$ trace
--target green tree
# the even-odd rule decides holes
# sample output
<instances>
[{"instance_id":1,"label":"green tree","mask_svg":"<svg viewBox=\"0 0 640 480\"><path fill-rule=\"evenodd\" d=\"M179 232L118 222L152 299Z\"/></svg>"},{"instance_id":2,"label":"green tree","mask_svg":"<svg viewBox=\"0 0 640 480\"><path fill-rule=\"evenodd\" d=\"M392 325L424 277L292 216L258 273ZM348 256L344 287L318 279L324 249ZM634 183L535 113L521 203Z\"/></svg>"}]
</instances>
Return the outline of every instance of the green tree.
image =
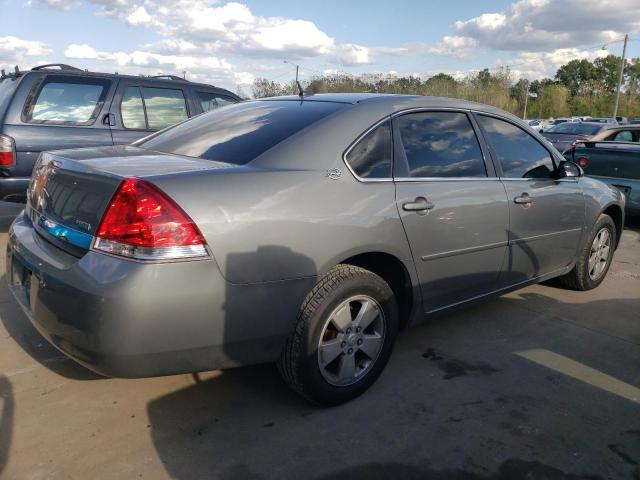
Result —
<instances>
[{"instance_id":1,"label":"green tree","mask_svg":"<svg viewBox=\"0 0 640 480\"><path fill-rule=\"evenodd\" d=\"M572 96L578 95L584 82L596 79L597 72L595 66L589 61L584 59L582 60L573 60L564 65L559 68L555 76L556 80L568 88Z\"/></svg>"},{"instance_id":2,"label":"green tree","mask_svg":"<svg viewBox=\"0 0 640 480\"><path fill-rule=\"evenodd\" d=\"M607 55L609 56L598 58L593 62L596 74L596 79L601 82L605 89L610 92L614 92L617 86L620 68L621 58L614 55Z\"/></svg>"}]
</instances>

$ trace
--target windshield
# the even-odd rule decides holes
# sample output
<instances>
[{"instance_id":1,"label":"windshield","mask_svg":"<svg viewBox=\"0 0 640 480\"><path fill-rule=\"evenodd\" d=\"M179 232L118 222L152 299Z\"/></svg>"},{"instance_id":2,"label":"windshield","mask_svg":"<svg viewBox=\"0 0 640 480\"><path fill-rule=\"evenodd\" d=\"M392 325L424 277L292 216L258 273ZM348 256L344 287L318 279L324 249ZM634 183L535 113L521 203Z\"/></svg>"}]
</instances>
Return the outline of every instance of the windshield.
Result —
<instances>
[{"instance_id":1,"label":"windshield","mask_svg":"<svg viewBox=\"0 0 640 480\"><path fill-rule=\"evenodd\" d=\"M570 134L593 135L600 131L603 127L600 125L593 125L586 123L578 123L568 122L553 126L544 133Z\"/></svg>"},{"instance_id":2,"label":"windshield","mask_svg":"<svg viewBox=\"0 0 640 480\"><path fill-rule=\"evenodd\" d=\"M278 101L273 100L241 103L200 115L133 144L142 148L167 153L189 156L241 165L249 162L282 141L308 126L346 106L340 103L313 101Z\"/></svg>"}]
</instances>

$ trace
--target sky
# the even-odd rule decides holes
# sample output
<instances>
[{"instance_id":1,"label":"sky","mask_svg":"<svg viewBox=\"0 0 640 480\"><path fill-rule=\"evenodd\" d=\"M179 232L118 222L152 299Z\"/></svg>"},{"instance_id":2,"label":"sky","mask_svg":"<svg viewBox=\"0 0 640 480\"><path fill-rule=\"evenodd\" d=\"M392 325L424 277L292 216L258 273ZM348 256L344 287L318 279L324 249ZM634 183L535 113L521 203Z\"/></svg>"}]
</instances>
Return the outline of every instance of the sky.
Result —
<instances>
[{"instance_id":1,"label":"sky","mask_svg":"<svg viewBox=\"0 0 640 480\"><path fill-rule=\"evenodd\" d=\"M358 0L274 0L231 2L217 0L0 0L3 21L0 33L0 66L11 70L16 63L23 69L46 63L65 63L95 71L150 75L167 74L185 75L188 79L210 83L247 94L254 79L260 77L280 82L291 81L299 64L302 80L326 73L412 75L425 79L441 71L460 78L483 68L495 69L508 66L516 78L536 79L554 75L559 66L573 59L592 59L612 53L621 55L623 34L630 33L627 57L640 57L640 0L439 0L362 1Z\"/></svg>"}]
</instances>

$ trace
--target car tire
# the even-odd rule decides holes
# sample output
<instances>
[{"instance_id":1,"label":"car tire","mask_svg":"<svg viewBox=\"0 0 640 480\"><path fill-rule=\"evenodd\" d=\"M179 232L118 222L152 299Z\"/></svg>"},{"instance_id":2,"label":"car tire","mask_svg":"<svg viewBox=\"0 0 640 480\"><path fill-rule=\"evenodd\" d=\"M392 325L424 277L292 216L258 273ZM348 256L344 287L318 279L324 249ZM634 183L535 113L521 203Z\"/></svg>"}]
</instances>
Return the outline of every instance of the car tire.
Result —
<instances>
[{"instance_id":1,"label":"car tire","mask_svg":"<svg viewBox=\"0 0 640 480\"><path fill-rule=\"evenodd\" d=\"M295 328L287 340L278 363L278 368L285 382L295 391L313 403L323 406L334 406L348 401L360 395L373 384L388 362L398 330L398 309L395 297L390 287L381 277L370 271L356 266L341 264L324 274L302 304Z\"/></svg>"},{"instance_id":2,"label":"car tire","mask_svg":"<svg viewBox=\"0 0 640 480\"><path fill-rule=\"evenodd\" d=\"M601 214L596 222L579 254L574 268L567 274L559 278L561 285L571 289L583 291L594 289L603 281L606 276L612 260L615 247L617 244L617 233L615 225L611 217L605 214ZM598 246L604 238L608 245L605 259L602 248Z\"/></svg>"}]
</instances>

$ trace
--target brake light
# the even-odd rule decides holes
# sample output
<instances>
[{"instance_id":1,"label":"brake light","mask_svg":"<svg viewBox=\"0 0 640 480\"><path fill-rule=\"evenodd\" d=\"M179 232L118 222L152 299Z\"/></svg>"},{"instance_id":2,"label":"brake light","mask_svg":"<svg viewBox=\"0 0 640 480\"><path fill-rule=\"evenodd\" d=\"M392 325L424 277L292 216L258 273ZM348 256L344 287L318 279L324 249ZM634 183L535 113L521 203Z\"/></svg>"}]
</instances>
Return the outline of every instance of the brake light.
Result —
<instances>
[{"instance_id":1,"label":"brake light","mask_svg":"<svg viewBox=\"0 0 640 480\"><path fill-rule=\"evenodd\" d=\"M582 156L577 159L577 164L583 169L587 167L589 163L589 161L587 157Z\"/></svg>"},{"instance_id":2,"label":"brake light","mask_svg":"<svg viewBox=\"0 0 640 480\"><path fill-rule=\"evenodd\" d=\"M15 165L15 145L14 141L11 137L4 135L0 135L0 167L7 167Z\"/></svg>"},{"instance_id":3,"label":"brake light","mask_svg":"<svg viewBox=\"0 0 640 480\"><path fill-rule=\"evenodd\" d=\"M173 200L157 187L143 180L128 178L122 182L107 208L97 232L93 247L94 249L113 254L143 260L172 260L207 256L206 242L198 228L192 220Z\"/></svg>"}]
</instances>

